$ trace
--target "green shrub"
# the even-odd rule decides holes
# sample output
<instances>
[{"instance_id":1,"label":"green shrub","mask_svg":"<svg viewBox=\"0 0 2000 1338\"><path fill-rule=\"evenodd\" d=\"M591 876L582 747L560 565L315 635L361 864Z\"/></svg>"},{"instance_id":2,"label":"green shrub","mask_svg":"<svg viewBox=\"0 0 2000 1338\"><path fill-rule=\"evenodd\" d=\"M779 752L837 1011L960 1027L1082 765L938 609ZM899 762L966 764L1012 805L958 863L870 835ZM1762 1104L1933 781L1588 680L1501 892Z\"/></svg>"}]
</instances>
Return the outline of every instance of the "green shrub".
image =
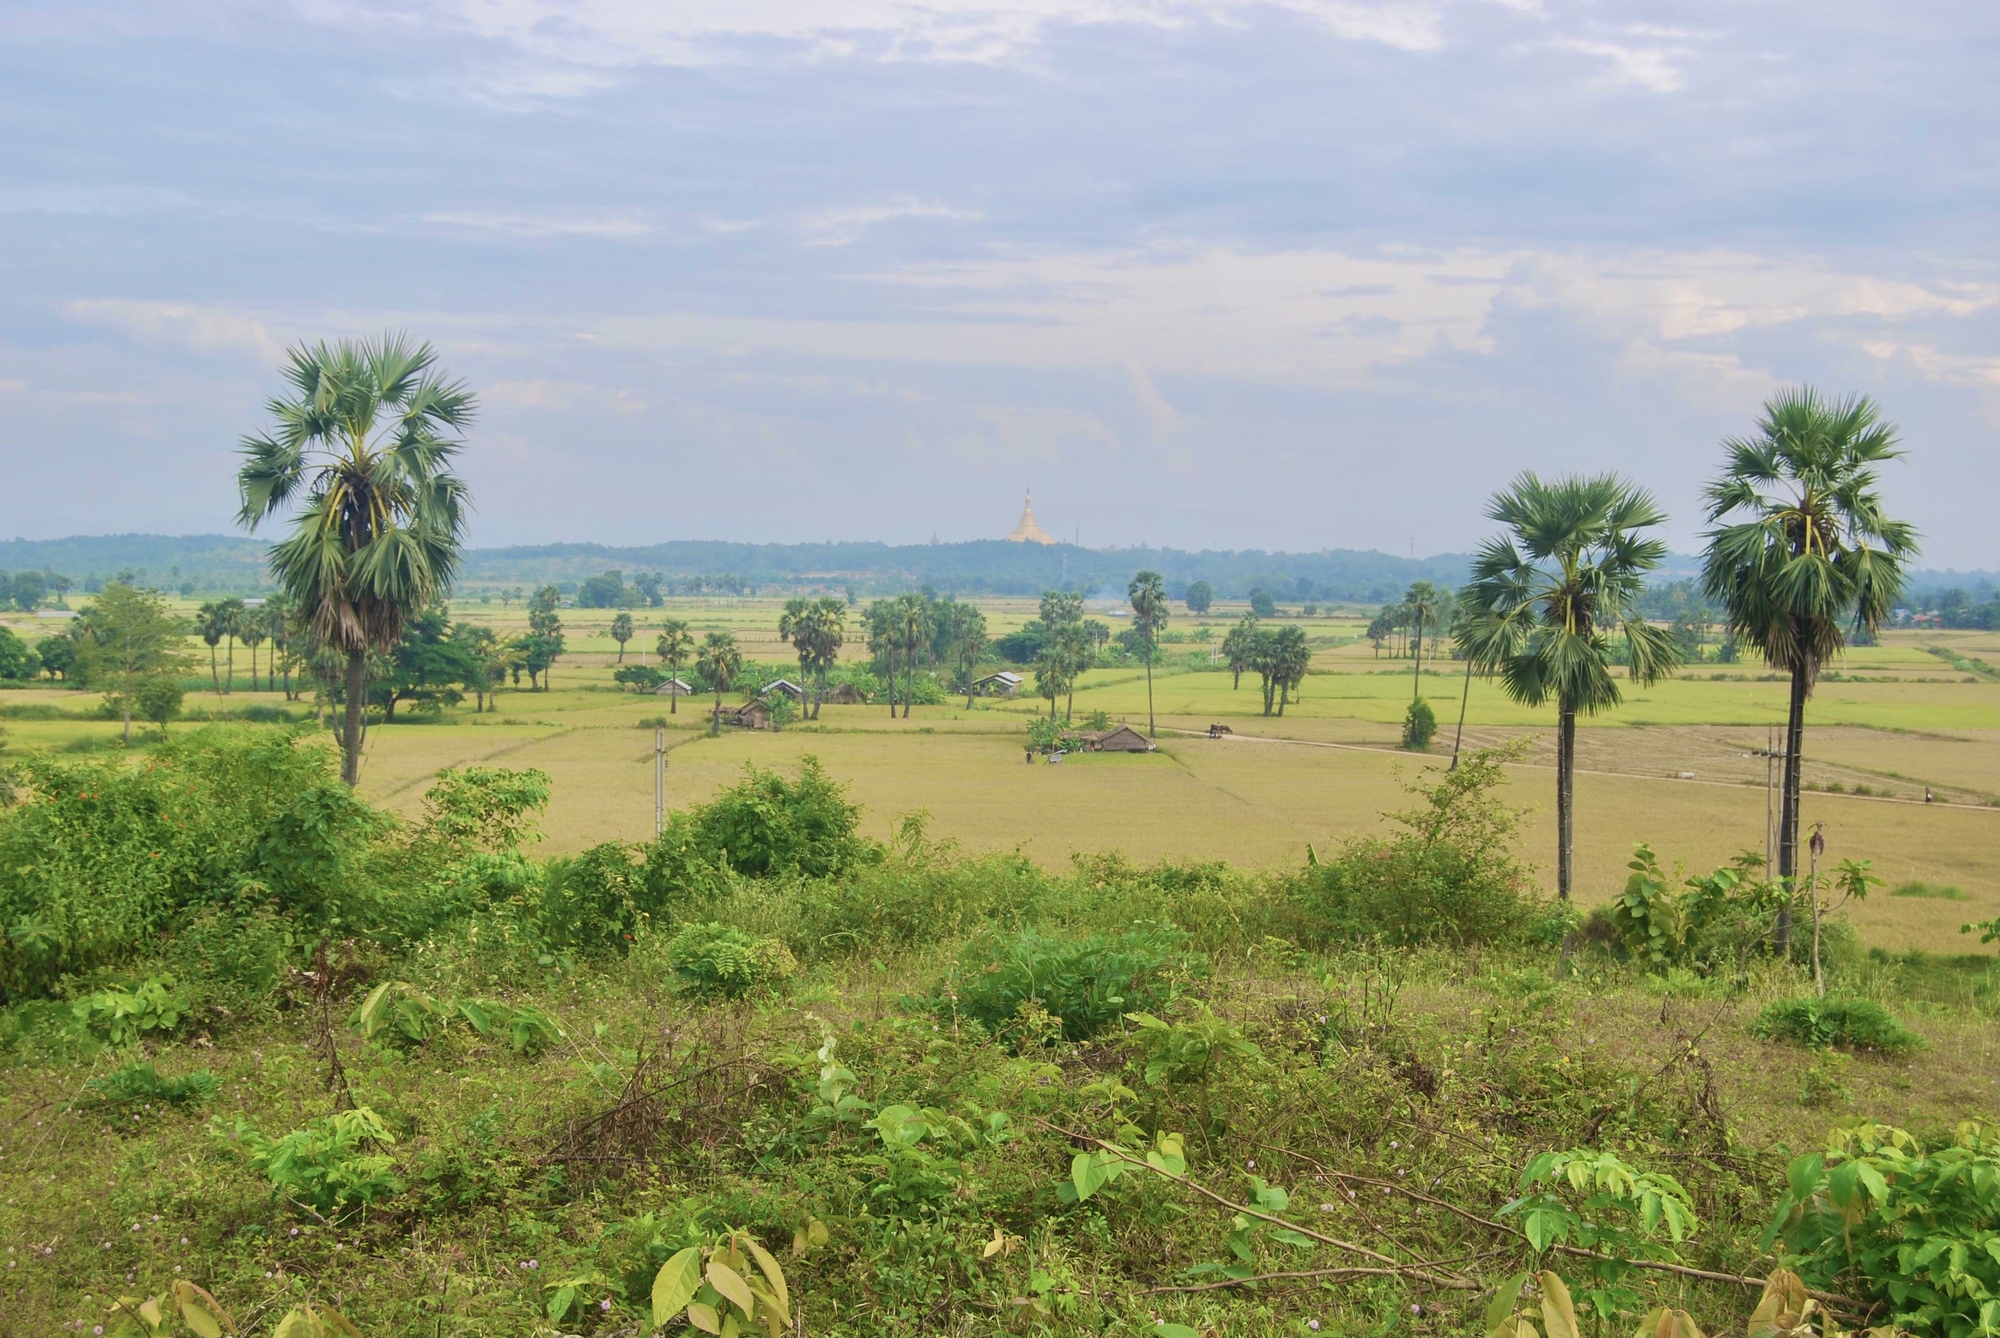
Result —
<instances>
[{"instance_id":1,"label":"green shrub","mask_svg":"<svg viewBox=\"0 0 2000 1338\"><path fill-rule=\"evenodd\" d=\"M354 1015L353 1024L368 1041L398 1046L425 1045L444 1031L448 1017L431 996L401 981L387 981L375 988Z\"/></svg>"},{"instance_id":2,"label":"green shrub","mask_svg":"<svg viewBox=\"0 0 2000 1338\"><path fill-rule=\"evenodd\" d=\"M1426 752L1437 731L1437 721L1433 710L1426 700L1417 697L1407 710L1402 729L1402 747L1411 751Z\"/></svg>"},{"instance_id":3,"label":"green shrub","mask_svg":"<svg viewBox=\"0 0 2000 1338\"><path fill-rule=\"evenodd\" d=\"M880 858L880 847L856 835L860 809L848 802L845 789L826 775L816 758L806 755L795 781L746 764L743 780L691 814L698 845L713 862L750 878L793 874L810 878L833 878L854 867Z\"/></svg>"},{"instance_id":4,"label":"green shrub","mask_svg":"<svg viewBox=\"0 0 2000 1338\"><path fill-rule=\"evenodd\" d=\"M1894 889L1889 895L1900 898L1929 899L1952 901L1964 901L1970 899L1962 889L1954 885L1935 884L1914 880L1905 883Z\"/></svg>"},{"instance_id":5,"label":"green shrub","mask_svg":"<svg viewBox=\"0 0 2000 1338\"><path fill-rule=\"evenodd\" d=\"M631 861L629 848L616 842L601 844L575 857L550 859L543 867L533 909L533 930L540 941L551 950L601 955L627 952L642 915L638 903L643 887L643 871Z\"/></svg>"},{"instance_id":6,"label":"green shrub","mask_svg":"<svg viewBox=\"0 0 2000 1338\"><path fill-rule=\"evenodd\" d=\"M1390 839L1368 838L1352 843L1335 859L1308 865L1297 893L1308 914L1307 935L1323 942L1375 938L1399 945L1438 941L1491 942L1517 933L1532 917L1527 874L1511 852L1519 814L1499 800L1505 754L1481 750L1432 784L1410 783L1403 788L1424 800L1419 807L1389 816L1405 830Z\"/></svg>"},{"instance_id":7,"label":"green shrub","mask_svg":"<svg viewBox=\"0 0 2000 1338\"><path fill-rule=\"evenodd\" d=\"M115 986L83 996L73 1004L73 1015L94 1035L114 1045L126 1045L148 1034L170 1034L179 1028L190 1006L187 997L177 989L173 976L156 976L131 989Z\"/></svg>"},{"instance_id":8,"label":"green shrub","mask_svg":"<svg viewBox=\"0 0 2000 1338\"><path fill-rule=\"evenodd\" d=\"M561 1038L560 1028L545 1012L532 1004L513 1007L492 1000L479 999L460 1002L458 1012L479 1035L490 1037L497 1035L505 1039L516 1054L532 1057L540 1053Z\"/></svg>"},{"instance_id":9,"label":"green shrub","mask_svg":"<svg viewBox=\"0 0 2000 1338\"><path fill-rule=\"evenodd\" d=\"M797 965L789 950L776 939L761 939L730 926L714 922L687 926L674 936L668 946L668 960L687 991L698 996L735 998L780 984L793 973Z\"/></svg>"},{"instance_id":10,"label":"green shrub","mask_svg":"<svg viewBox=\"0 0 2000 1338\"><path fill-rule=\"evenodd\" d=\"M273 1140L240 1120L226 1130L218 1124L210 1130L215 1137L240 1145L248 1163L270 1181L274 1195L296 1201L326 1215L370 1204L399 1192L403 1185L393 1172L391 1156L368 1149L393 1145L395 1139L372 1108L361 1106L312 1121L304 1127Z\"/></svg>"},{"instance_id":11,"label":"green shrub","mask_svg":"<svg viewBox=\"0 0 2000 1338\"><path fill-rule=\"evenodd\" d=\"M1082 1041L1119 1022L1127 1012L1162 1012L1182 979L1201 970L1201 957L1184 951L1188 935L1173 925L1136 925L1117 935L1098 934L1075 938L1045 937L1031 929L1013 934L987 934L966 947L932 1005L997 1035L1007 1030L1025 1004L1035 1003L1059 1023L1063 1037Z\"/></svg>"},{"instance_id":12,"label":"green shrub","mask_svg":"<svg viewBox=\"0 0 2000 1338\"><path fill-rule=\"evenodd\" d=\"M197 1070L175 1077L162 1077L151 1062L133 1061L110 1073L87 1081L84 1087L91 1097L104 1104L151 1103L176 1104L214 1099L218 1089L217 1079L208 1070Z\"/></svg>"},{"instance_id":13,"label":"green shrub","mask_svg":"<svg viewBox=\"0 0 2000 1338\"><path fill-rule=\"evenodd\" d=\"M1989 1127L1971 1120L1960 1124L1949 1142L1927 1144L1901 1129L1866 1122L1832 1131L1825 1151L1800 1155L1788 1165L1787 1187L1761 1248L1782 1240L1779 1262L1798 1271L1808 1285L1866 1296L1880 1307L1875 1313L1902 1331L1962 1338L1993 1332L2000 1315L2000 1187L2000 1142Z\"/></svg>"},{"instance_id":14,"label":"green shrub","mask_svg":"<svg viewBox=\"0 0 2000 1338\"><path fill-rule=\"evenodd\" d=\"M1774 1002L1766 1007L1752 1023L1752 1033L1763 1038L1816 1048L1839 1047L1880 1051L1892 1054L1903 1053L1920 1045L1920 1039L1905 1029L1895 1017L1879 1004L1867 999L1804 997Z\"/></svg>"}]
</instances>

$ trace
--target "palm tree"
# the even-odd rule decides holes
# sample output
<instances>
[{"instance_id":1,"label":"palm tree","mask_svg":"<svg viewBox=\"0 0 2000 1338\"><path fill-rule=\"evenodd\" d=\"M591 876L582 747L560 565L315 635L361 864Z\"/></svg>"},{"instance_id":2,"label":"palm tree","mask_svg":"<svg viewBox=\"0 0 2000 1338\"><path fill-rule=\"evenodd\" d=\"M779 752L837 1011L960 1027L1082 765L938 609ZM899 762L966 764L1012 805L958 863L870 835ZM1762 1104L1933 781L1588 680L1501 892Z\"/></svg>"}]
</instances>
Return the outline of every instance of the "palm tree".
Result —
<instances>
[{"instance_id":1,"label":"palm tree","mask_svg":"<svg viewBox=\"0 0 2000 1338\"><path fill-rule=\"evenodd\" d=\"M695 647L690 627L684 620L668 619L663 622L662 629L656 643L656 653L667 666L671 677L678 680L681 665ZM677 714L678 687L669 685L670 714Z\"/></svg>"},{"instance_id":2,"label":"palm tree","mask_svg":"<svg viewBox=\"0 0 2000 1338\"><path fill-rule=\"evenodd\" d=\"M987 626L984 614L973 605L952 600L940 606L944 624L943 631L952 659L956 664L965 689L968 711L973 706L973 675L987 644Z\"/></svg>"},{"instance_id":3,"label":"palm tree","mask_svg":"<svg viewBox=\"0 0 2000 1338\"><path fill-rule=\"evenodd\" d=\"M890 601L878 599L871 602L863 615L869 651L884 661L888 691L887 695L890 715L894 719L896 712L896 687L895 650L898 639L895 617L894 606Z\"/></svg>"},{"instance_id":4,"label":"palm tree","mask_svg":"<svg viewBox=\"0 0 2000 1338\"><path fill-rule=\"evenodd\" d=\"M210 650L212 685L214 693L218 696L222 695L218 649L228 630L227 601L210 601L200 605L195 616L194 625L197 634Z\"/></svg>"},{"instance_id":5,"label":"palm tree","mask_svg":"<svg viewBox=\"0 0 2000 1338\"><path fill-rule=\"evenodd\" d=\"M1282 717L1293 688L1301 684L1309 669L1311 650L1305 630L1297 624L1286 624L1270 638L1270 661L1279 692L1277 715Z\"/></svg>"},{"instance_id":6,"label":"palm tree","mask_svg":"<svg viewBox=\"0 0 2000 1338\"><path fill-rule=\"evenodd\" d=\"M273 647L271 671L273 678L282 670L284 698L288 702L295 699L291 678L293 662L291 639L291 610L283 594L275 594L267 598L263 611L263 624Z\"/></svg>"},{"instance_id":7,"label":"palm tree","mask_svg":"<svg viewBox=\"0 0 2000 1338\"><path fill-rule=\"evenodd\" d=\"M246 609L239 615L237 635L251 653L251 692L258 691L257 648L266 637L267 631L260 609L254 612Z\"/></svg>"},{"instance_id":8,"label":"palm tree","mask_svg":"<svg viewBox=\"0 0 2000 1338\"><path fill-rule=\"evenodd\" d=\"M1423 631L1426 620L1439 609L1444 597L1434 584L1428 581L1418 581L1411 585L1405 595L1403 605L1412 621L1414 628L1413 701L1421 698L1421 675L1423 659Z\"/></svg>"},{"instance_id":9,"label":"palm tree","mask_svg":"<svg viewBox=\"0 0 2000 1338\"><path fill-rule=\"evenodd\" d=\"M719 733L720 703L721 694L732 686L742 667L742 655L731 633L720 631L711 631L707 635L697 658L697 669L709 681L714 693L714 707L711 726L711 737Z\"/></svg>"},{"instance_id":10,"label":"palm tree","mask_svg":"<svg viewBox=\"0 0 2000 1338\"><path fill-rule=\"evenodd\" d=\"M909 718L914 692L914 674L921 651L928 639L931 625L930 602L923 593L911 592L900 596L895 602L894 629L906 657L903 718Z\"/></svg>"},{"instance_id":11,"label":"palm tree","mask_svg":"<svg viewBox=\"0 0 2000 1338\"><path fill-rule=\"evenodd\" d=\"M1830 404L1809 386L1783 391L1765 404L1753 437L1726 440L1728 463L1707 492L1710 529L1702 579L1705 593L1724 607L1731 633L1759 649L1771 666L1791 677L1777 873L1788 885L1796 878L1804 706L1825 663L1843 650L1848 628L1874 633L1901 593L1905 563L1918 552L1915 528L1886 516L1877 489L1876 464L1901 457L1895 429L1864 396ZM1785 909L1778 926L1779 947L1787 947L1791 918Z\"/></svg>"},{"instance_id":12,"label":"palm tree","mask_svg":"<svg viewBox=\"0 0 2000 1338\"><path fill-rule=\"evenodd\" d=\"M1242 675L1250 666L1258 632L1257 620L1254 613L1246 613L1224 638L1221 648L1227 669L1232 675L1232 690L1239 689Z\"/></svg>"},{"instance_id":13,"label":"palm tree","mask_svg":"<svg viewBox=\"0 0 2000 1338\"><path fill-rule=\"evenodd\" d=\"M846 603L837 597L826 596L819 599L807 610L807 646L816 676L816 692L812 708L812 718L817 719L825 697L827 677L835 665L844 642Z\"/></svg>"},{"instance_id":14,"label":"palm tree","mask_svg":"<svg viewBox=\"0 0 2000 1338\"><path fill-rule=\"evenodd\" d=\"M612 618L609 628L609 634L618 643L617 663L621 665L626 644L634 634L634 623L630 613L621 611Z\"/></svg>"},{"instance_id":15,"label":"palm tree","mask_svg":"<svg viewBox=\"0 0 2000 1338\"><path fill-rule=\"evenodd\" d=\"M464 484L449 468L477 408L471 391L438 375L432 346L388 333L378 340L294 347L282 372L292 391L267 403L275 428L243 438L239 519L248 529L293 507L292 533L269 550L270 568L299 617L327 649L346 657L343 781L358 784L369 653L389 654L401 639L405 622L447 592L461 557L467 496Z\"/></svg>"},{"instance_id":16,"label":"palm tree","mask_svg":"<svg viewBox=\"0 0 2000 1338\"><path fill-rule=\"evenodd\" d=\"M1526 472L1493 499L1487 514L1510 532L1485 542L1475 557L1469 589L1474 610L1464 638L1470 656L1488 677L1497 674L1508 697L1534 707L1553 701L1558 709L1557 801L1559 898L1568 901L1572 890L1574 744L1577 712L1592 714L1619 704L1622 696L1610 672L1613 633L1622 633L1629 647L1632 679L1649 685L1678 666L1678 650L1670 634L1645 622L1635 608L1645 577L1667 553L1665 542L1638 534L1667 519L1650 494L1609 474L1591 478L1575 476L1546 483Z\"/></svg>"},{"instance_id":17,"label":"palm tree","mask_svg":"<svg viewBox=\"0 0 2000 1338\"><path fill-rule=\"evenodd\" d=\"M1147 678L1149 729L1149 737L1156 737L1152 675L1153 661L1160 633L1168 619L1168 603L1161 576L1149 570L1142 570L1134 575L1128 587L1128 596L1133 616L1132 630L1138 635L1144 648Z\"/></svg>"},{"instance_id":18,"label":"palm tree","mask_svg":"<svg viewBox=\"0 0 2000 1338\"><path fill-rule=\"evenodd\" d=\"M1455 770L1459 755L1469 699L1469 689L1473 674L1474 660L1467 650L1466 634L1476 613L1476 603L1470 586L1455 592L1452 601L1451 630L1455 637L1455 653L1465 660L1466 668L1462 689L1461 710L1456 729L1451 760L1447 770Z\"/></svg>"}]
</instances>

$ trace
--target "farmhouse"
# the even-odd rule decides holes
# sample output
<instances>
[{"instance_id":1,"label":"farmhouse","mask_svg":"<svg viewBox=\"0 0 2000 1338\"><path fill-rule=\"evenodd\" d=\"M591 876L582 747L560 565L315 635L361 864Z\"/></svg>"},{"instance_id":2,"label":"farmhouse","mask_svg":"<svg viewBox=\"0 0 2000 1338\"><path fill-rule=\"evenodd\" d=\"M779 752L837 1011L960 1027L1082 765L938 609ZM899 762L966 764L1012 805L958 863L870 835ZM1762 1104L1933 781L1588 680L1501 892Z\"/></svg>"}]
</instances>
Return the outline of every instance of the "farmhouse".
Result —
<instances>
[{"instance_id":1,"label":"farmhouse","mask_svg":"<svg viewBox=\"0 0 2000 1338\"><path fill-rule=\"evenodd\" d=\"M773 693L781 693L796 702L804 702L807 694L803 688L787 679L780 678L764 686L759 692L759 696L768 696Z\"/></svg>"},{"instance_id":2,"label":"farmhouse","mask_svg":"<svg viewBox=\"0 0 2000 1338\"><path fill-rule=\"evenodd\" d=\"M1088 742L1089 750L1100 752L1149 752L1154 750L1154 744L1131 726L1122 724L1108 730L1087 732L1083 736Z\"/></svg>"},{"instance_id":3,"label":"farmhouse","mask_svg":"<svg viewBox=\"0 0 2000 1338\"><path fill-rule=\"evenodd\" d=\"M670 677L653 689L653 694L673 697L694 695L695 690L686 682L676 677Z\"/></svg>"},{"instance_id":4,"label":"farmhouse","mask_svg":"<svg viewBox=\"0 0 2000 1338\"><path fill-rule=\"evenodd\" d=\"M976 680L973 685L975 691L981 695L1013 697L1025 681L1021 675L1010 671L999 671Z\"/></svg>"},{"instance_id":5,"label":"farmhouse","mask_svg":"<svg viewBox=\"0 0 2000 1338\"><path fill-rule=\"evenodd\" d=\"M720 712L719 721L724 725L753 729L769 729L772 722L771 712L765 703L760 700L754 700L738 706L725 708Z\"/></svg>"},{"instance_id":6,"label":"farmhouse","mask_svg":"<svg viewBox=\"0 0 2000 1338\"><path fill-rule=\"evenodd\" d=\"M836 685L827 692L823 700L828 703L839 705L859 705L867 703L867 696L851 683L844 682Z\"/></svg>"}]
</instances>

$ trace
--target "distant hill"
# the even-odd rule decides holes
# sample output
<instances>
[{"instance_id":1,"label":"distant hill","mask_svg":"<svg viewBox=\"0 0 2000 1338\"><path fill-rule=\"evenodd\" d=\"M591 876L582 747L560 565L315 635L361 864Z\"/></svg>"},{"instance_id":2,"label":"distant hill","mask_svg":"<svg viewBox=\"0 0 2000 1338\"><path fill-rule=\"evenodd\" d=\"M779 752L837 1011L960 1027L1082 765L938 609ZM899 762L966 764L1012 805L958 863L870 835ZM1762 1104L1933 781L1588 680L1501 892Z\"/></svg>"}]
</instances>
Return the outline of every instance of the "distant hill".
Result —
<instances>
[{"instance_id":1,"label":"distant hill","mask_svg":"<svg viewBox=\"0 0 2000 1338\"><path fill-rule=\"evenodd\" d=\"M1260 586L1281 601L1385 601L1417 579L1455 586L1467 576L1468 554L1442 554L1415 560L1376 551L1332 550L1315 553L1157 549L1100 550L985 540L898 546L878 543L755 544L686 540L632 548L576 543L469 550L460 583L467 589L573 583L606 570L658 573L672 580L736 583L761 590L854 590L858 594L882 594L928 585L941 593L1029 595L1057 586L1122 592L1133 571L1146 567L1159 571L1176 594L1194 579L1208 580L1220 598L1241 598ZM145 583L171 590L189 584L198 593L253 592L270 587L263 560L268 541L237 535L165 536L129 534L39 541L0 540L0 571L52 568L84 581L129 572ZM1976 594L2000 583L1994 572L1922 571L1911 574L1911 593L1957 587ZM1662 570L1666 580L1694 574L1699 559L1673 554Z\"/></svg>"}]
</instances>

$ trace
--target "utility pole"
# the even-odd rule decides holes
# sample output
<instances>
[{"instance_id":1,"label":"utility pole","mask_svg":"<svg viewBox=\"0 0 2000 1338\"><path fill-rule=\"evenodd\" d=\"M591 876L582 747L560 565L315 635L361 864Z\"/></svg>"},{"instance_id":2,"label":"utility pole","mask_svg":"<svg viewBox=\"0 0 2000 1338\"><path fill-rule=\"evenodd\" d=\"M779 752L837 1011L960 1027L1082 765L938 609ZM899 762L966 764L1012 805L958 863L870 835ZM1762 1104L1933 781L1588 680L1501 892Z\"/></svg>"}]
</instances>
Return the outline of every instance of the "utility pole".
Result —
<instances>
[{"instance_id":1,"label":"utility pole","mask_svg":"<svg viewBox=\"0 0 2000 1338\"><path fill-rule=\"evenodd\" d=\"M665 809L666 744L666 732L663 726L655 728L655 835L656 839L663 833Z\"/></svg>"},{"instance_id":2,"label":"utility pole","mask_svg":"<svg viewBox=\"0 0 2000 1338\"><path fill-rule=\"evenodd\" d=\"M1767 747L1762 750L1752 750L1750 756L1763 756L1766 760L1766 794L1767 806L1766 839L1766 863L1767 877L1774 866L1776 837L1776 820L1774 796L1775 775L1774 768L1776 760L1785 757L1787 753L1775 747L1775 727L1767 725Z\"/></svg>"}]
</instances>

